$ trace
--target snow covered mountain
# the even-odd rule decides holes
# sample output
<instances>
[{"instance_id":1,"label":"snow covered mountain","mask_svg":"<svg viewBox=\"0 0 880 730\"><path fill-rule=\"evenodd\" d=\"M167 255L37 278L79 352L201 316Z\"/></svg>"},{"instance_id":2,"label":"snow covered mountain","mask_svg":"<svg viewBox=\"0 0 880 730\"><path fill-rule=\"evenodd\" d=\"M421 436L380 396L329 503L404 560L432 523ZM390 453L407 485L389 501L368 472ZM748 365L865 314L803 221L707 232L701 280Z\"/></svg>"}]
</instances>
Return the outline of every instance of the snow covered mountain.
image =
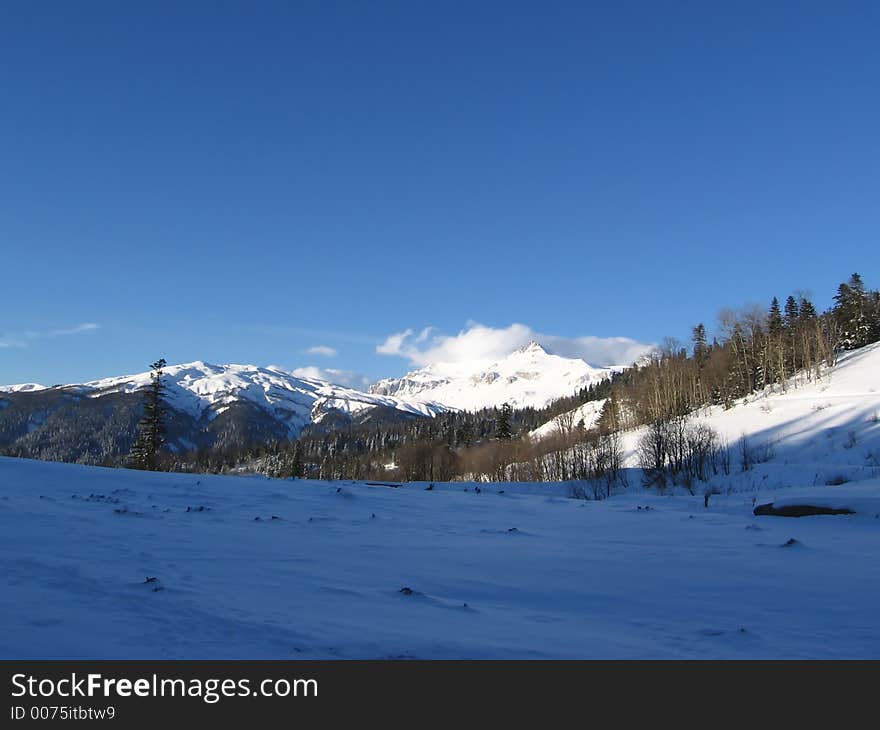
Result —
<instances>
[{"instance_id":1,"label":"snow covered mountain","mask_svg":"<svg viewBox=\"0 0 880 730\"><path fill-rule=\"evenodd\" d=\"M232 450L296 437L308 426L328 430L348 424L431 417L448 410L472 410L509 403L515 407L543 406L559 396L567 396L611 373L609 368L594 368L581 360L552 355L535 342L497 361L433 365L400 378L381 381L367 392L300 375L275 367L231 364L215 365L201 361L165 366L163 379L170 411L167 436L170 449L179 452L203 449ZM0 447L14 455L102 465L129 450L141 411L140 390L150 382L149 371L80 383L49 387L30 384L0 387Z\"/></svg>"},{"instance_id":2,"label":"snow covered mountain","mask_svg":"<svg viewBox=\"0 0 880 730\"><path fill-rule=\"evenodd\" d=\"M571 395L582 388L610 376L616 368L596 368L579 359L563 357L550 353L537 342L532 342L499 360L456 363L436 363L411 372L400 378L392 378L379 381L370 388L370 394L399 397L410 402L439 403L459 410L475 410L508 402L514 407L543 407L556 398Z\"/></svg>"},{"instance_id":3,"label":"snow covered mountain","mask_svg":"<svg viewBox=\"0 0 880 730\"><path fill-rule=\"evenodd\" d=\"M47 386L35 383L21 383L23 384L4 385L0 385L0 392L14 393L21 392L33 392L46 389Z\"/></svg>"},{"instance_id":4,"label":"snow covered mountain","mask_svg":"<svg viewBox=\"0 0 880 730\"><path fill-rule=\"evenodd\" d=\"M394 410L409 416L431 417L446 409L434 403L417 402L411 403L395 397L369 394L320 380L296 376L280 368L263 368L252 365L216 365L198 361L166 367L163 372L167 401L170 406L199 420L212 420L235 404L245 402L266 411L287 427L291 436L295 436L307 425L321 422L332 414L352 417L379 408ZM94 399L113 393L132 393L150 383L150 372L109 378L64 387L68 390L75 390Z\"/></svg>"},{"instance_id":5,"label":"snow covered mountain","mask_svg":"<svg viewBox=\"0 0 880 730\"><path fill-rule=\"evenodd\" d=\"M399 398L366 393L313 378L301 377L279 368L262 368L251 365L214 365L199 361L165 367L163 379L168 406L167 441L170 449L179 453L199 449L238 449L296 437L305 427L314 426L329 430L339 426L433 416L447 409L435 403L409 402ZM117 464L119 455L128 453L140 418L142 397L138 391L150 382L149 371L76 384L50 387L16 386L0 389L0 447L10 454L52 460L97 464Z\"/></svg>"}]
</instances>

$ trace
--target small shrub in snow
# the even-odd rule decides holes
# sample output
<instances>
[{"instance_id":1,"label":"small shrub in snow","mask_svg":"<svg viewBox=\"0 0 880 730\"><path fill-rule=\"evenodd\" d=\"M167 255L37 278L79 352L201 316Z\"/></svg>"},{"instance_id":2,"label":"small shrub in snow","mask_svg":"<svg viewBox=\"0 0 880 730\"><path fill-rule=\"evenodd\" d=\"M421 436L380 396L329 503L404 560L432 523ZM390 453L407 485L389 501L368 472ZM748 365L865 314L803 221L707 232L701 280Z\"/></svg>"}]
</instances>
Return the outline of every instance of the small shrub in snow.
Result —
<instances>
[{"instance_id":1,"label":"small shrub in snow","mask_svg":"<svg viewBox=\"0 0 880 730\"><path fill-rule=\"evenodd\" d=\"M729 476L731 471L731 451L729 443L725 440L721 445L718 452L720 467L724 474L724 475Z\"/></svg>"},{"instance_id":2,"label":"small shrub in snow","mask_svg":"<svg viewBox=\"0 0 880 730\"><path fill-rule=\"evenodd\" d=\"M690 493L694 495L694 481L708 481L712 475L717 474L719 460L722 450L721 442L716 431L705 423L690 423L686 416L658 421L651 423L639 443L638 453L643 475L643 481L646 486L656 486L662 490L669 481L686 487Z\"/></svg>"},{"instance_id":3,"label":"small shrub in snow","mask_svg":"<svg viewBox=\"0 0 880 730\"><path fill-rule=\"evenodd\" d=\"M739 448L741 471L745 472L750 470L752 468L754 461L752 450L748 437L744 434L740 438L738 444Z\"/></svg>"}]
</instances>

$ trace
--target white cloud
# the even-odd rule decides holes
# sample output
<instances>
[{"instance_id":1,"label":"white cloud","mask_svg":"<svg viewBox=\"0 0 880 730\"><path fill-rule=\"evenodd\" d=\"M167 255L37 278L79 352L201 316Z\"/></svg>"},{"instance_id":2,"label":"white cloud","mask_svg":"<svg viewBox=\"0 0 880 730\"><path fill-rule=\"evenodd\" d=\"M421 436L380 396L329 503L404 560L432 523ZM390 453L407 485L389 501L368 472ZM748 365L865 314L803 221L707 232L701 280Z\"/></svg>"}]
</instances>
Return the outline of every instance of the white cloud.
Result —
<instances>
[{"instance_id":1,"label":"white cloud","mask_svg":"<svg viewBox=\"0 0 880 730\"><path fill-rule=\"evenodd\" d=\"M625 337L607 337L583 336L574 338L542 334L523 324L515 323L505 328L495 328L469 321L464 329L454 336L439 334L434 327L424 328L415 339L411 328L391 335L375 349L377 353L404 357L419 366L442 362L458 362L499 359L532 341L537 341L550 351L561 356L581 359L598 366L630 364L654 348L652 344L644 343Z\"/></svg>"},{"instance_id":2,"label":"white cloud","mask_svg":"<svg viewBox=\"0 0 880 730\"><path fill-rule=\"evenodd\" d=\"M398 355L402 354L402 348L405 340L413 335L413 330L409 329L402 332L390 335L386 339L383 343L377 346L376 352L380 354L394 355Z\"/></svg>"},{"instance_id":3,"label":"white cloud","mask_svg":"<svg viewBox=\"0 0 880 730\"><path fill-rule=\"evenodd\" d=\"M0 336L0 348L7 348L16 347L20 348L27 347L30 342L41 339L75 335L89 333L99 329L99 325L94 323L82 323L72 327L40 331L29 330L19 333L8 334Z\"/></svg>"},{"instance_id":4,"label":"white cloud","mask_svg":"<svg viewBox=\"0 0 880 730\"><path fill-rule=\"evenodd\" d=\"M329 357L335 357L338 353L336 349L325 345L317 345L306 349L307 354Z\"/></svg>"},{"instance_id":5,"label":"white cloud","mask_svg":"<svg viewBox=\"0 0 880 730\"><path fill-rule=\"evenodd\" d=\"M364 390L371 385L373 381L361 374L356 372L332 368L325 369L314 366L305 366L289 371L296 377L320 380L360 390Z\"/></svg>"}]
</instances>

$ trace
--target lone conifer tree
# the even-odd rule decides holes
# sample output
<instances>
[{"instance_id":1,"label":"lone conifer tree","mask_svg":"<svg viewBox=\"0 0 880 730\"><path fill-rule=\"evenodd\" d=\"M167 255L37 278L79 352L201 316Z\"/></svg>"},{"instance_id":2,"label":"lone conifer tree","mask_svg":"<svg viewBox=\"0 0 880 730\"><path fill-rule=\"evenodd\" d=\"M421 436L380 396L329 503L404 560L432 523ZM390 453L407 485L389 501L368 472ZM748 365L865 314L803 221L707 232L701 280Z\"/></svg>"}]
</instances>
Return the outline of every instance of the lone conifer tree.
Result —
<instances>
[{"instance_id":1,"label":"lone conifer tree","mask_svg":"<svg viewBox=\"0 0 880 730\"><path fill-rule=\"evenodd\" d=\"M709 356L710 349L707 343L707 339L705 326L701 323L694 327L692 331L693 351L693 355L699 367L704 365Z\"/></svg>"},{"instance_id":2,"label":"lone conifer tree","mask_svg":"<svg viewBox=\"0 0 880 730\"><path fill-rule=\"evenodd\" d=\"M163 358L151 364L151 383L144 391L144 412L138 426L138 434L130 452L130 465L135 468L154 471L158 469L160 451L165 442L165 420L166 406L164 400L164 384L162 380L163 372L166 362Z\"/></svg>"},{"instance_id":3,"label":"lone conifer tree","mask_svg":"<svg viewBox=\"0 0 880 730\"><path fill-rule=\"evenodd\" d=\"M511 426L512 408L506 401L501 407L496 424L496 438L501 439L511 439L513 435L512 424Z\"/></svg>"}]
</instances>

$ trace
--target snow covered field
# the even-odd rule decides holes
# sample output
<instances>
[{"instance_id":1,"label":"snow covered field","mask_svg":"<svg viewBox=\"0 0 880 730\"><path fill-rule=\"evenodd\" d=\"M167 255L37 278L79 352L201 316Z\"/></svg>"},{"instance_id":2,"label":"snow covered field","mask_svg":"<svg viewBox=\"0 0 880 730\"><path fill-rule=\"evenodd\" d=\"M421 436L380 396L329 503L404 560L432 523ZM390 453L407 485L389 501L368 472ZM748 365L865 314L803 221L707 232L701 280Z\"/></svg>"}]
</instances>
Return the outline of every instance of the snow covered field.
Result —
<instances>
[{"instance_id":1,"label":"snow covered field","mask_svg":"<svg viewBox=\"0 0 880 730\"><path fill-rule=\"evenodd\" d=\"M0 458L0 655L4 658L643 658L880 657L880 527L870 495L880 492L878 479L859 483L857 515L792 518L752 516L752 491L713 497L707 510L701 497L647 495L639 488L601 503L569 499L567 485L454 485L387 487L358 484L135 472ZM835 493L840 501L853 486L808 488L808 495Z\"/></svg>"},{"instance_id":2,"label":"snow covered field","mask_svg":"<svg viewBox=\"0 0 880 730\"><path fill-rule=\"evenodd\" d=\"M695 497L678 488L665 495L646 491L632 468L627 490L601 502L573 499L570 484L408 484L398 488L361 483L269 480L265 478L138 472L0 458L0 657L13 658L880 658L880 344L847 354L819 381L755 396L729 410L710 408L699 415L731 445L731 469L695 487ZM855 514L800 517L754 516L753 507L772 503L777 508L808 506L850 510ZM754 454L751 469L741 469L738 440L744 433ZM631 467L639 433L623 436ZM706 509L702 494L714 492Z\"/></svg>"}]
</instances>

